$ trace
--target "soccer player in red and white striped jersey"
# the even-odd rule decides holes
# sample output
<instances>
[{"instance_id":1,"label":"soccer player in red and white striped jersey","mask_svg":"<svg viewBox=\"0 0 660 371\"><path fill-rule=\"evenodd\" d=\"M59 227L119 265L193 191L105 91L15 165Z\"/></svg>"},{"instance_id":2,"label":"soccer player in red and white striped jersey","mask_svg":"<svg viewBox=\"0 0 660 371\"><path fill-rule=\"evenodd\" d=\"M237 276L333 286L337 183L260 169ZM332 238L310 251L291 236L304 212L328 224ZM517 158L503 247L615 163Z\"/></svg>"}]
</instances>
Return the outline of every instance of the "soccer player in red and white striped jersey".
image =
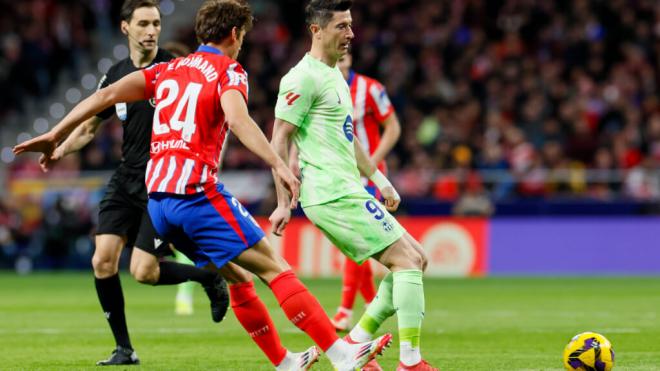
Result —
<instances>
[{"instance_id":1,"label":"soccer player in red and white striped jersey","mask_svg":"<svg viewBox=\"0 0 660 371\"><path fill-rule=\"evenodd\" d=\"M394 146L400 135L401 127L393 107L383 86L376 80L355 72L352 68L352 55L349 53L338 60L337 65L346 79L349 86L354 107L354 114L353 118L354 130L361 143L381 172L387 173L385 158ZM366 304L370 303L376 295L376 291L370 261L366 260L361 266L349 259L345 260L341 303L332 321L337 331L345 331L350 329L354 302L358 291L360 292ZM375 196L379 197L377 189L373 183L364 178L364 182L368 191Z\"/></svg>"},{"instance_id":2,"label":"soccer player in red and white striped jersey","mask_svg":"<svg viewBox=\"0 0 660 371\"><path fill-rule=\"evenodd\" d=\"M296 208L300 183L274 150L248 113L247 106L248 86L246 73L235 60L241 48L245 34L251 28L252 16L249 6L240 0L207 0L198 12L195 29L201 45L195 53L130 74L81 102L50 132L16 147L15 152L38 151L50 154L61 137L90 116L120 101L125 102L155 98L155 104L150 157L146 177L149 199L148 210L157 233L171 241L200 266L212 263L219 268L236 264L252 272L269 285L289 320L308 335L326 354L336 369L349 370L361 368L391 343L391 333L364 343L350 344L337 336L329 319L316 299L298 279L283 259L274 252L260 227L245 208L218 181L218 170L221 151L229 130L247 147L271 166L276 180L290 192L284 196ZM241 324L278 369L308 369L312 363L309 357L298 357L289 364L278 364L276 360L286 361L285 353L268 312L250 282L230 285L232 307ZM319 356L314 347L308 353L314 360Z\"/></svg>"}]
</instances>

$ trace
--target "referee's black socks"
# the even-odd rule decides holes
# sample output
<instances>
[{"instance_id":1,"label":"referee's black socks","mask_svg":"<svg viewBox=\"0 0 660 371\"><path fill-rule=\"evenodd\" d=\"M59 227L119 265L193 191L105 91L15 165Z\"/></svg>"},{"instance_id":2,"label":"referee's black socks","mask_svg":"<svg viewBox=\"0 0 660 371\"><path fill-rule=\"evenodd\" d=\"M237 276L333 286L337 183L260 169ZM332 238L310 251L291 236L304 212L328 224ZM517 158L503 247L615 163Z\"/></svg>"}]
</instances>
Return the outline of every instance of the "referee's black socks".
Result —
<instances>
[{"instance_id":1,"label":"referee's black socks","mask_svg":"<svg viewBox=\"0 0 660 371\"><path fill-rule=\"evenodd\" d=\"M110 326L117 345L133 350L129 337L124 310L124 298L118 273L110 277L101 279L95 277L95 284L98 297L106 318Z\"/></svg>"}]
</instances>

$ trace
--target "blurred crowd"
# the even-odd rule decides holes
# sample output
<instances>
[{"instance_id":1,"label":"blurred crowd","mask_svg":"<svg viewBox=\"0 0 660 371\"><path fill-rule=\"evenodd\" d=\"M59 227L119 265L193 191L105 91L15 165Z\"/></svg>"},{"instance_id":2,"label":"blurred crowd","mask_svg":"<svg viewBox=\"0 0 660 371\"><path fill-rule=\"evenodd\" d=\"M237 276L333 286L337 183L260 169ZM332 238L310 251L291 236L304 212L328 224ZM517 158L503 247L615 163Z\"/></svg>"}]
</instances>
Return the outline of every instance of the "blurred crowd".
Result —
<instances>
[{"instance_id":1,"label":"blurred crowd","mask_svg":"<svg viewBox=\"0 0 660 371\"><path fill-rule=\"evenodd\" d=\"M653 0L487 0L385 0L356 1L352 11L355 36L353 43L354 69L379 80L385 85L402 123L403 135L388 160L396 184L403 195L453 201L467 194L497 200L525 197L555 196L606 199L622 196L642 200L660 199L660 104L658 97L660 78L660 2ZM28 77L9 73L11 89L0 89L3 95L20 86L36 95L49 91L39 76L75 69L75 51L89 48L89 31L100 23L96 10L115 8L120 1L101 0L84 2L45 0L15 2L0 0L0 6L11 11L2 13L3 62L30 71L44 70ZM272 127L273 110L280 79L308 50L309 38L304 22L304 1L293 0L269 1L253 0L256 21L239 58L249 73L251 114L269 136ZM66 164L67 169L112 169L120 159L121 126L116 123L108 125L81 157ZM235 141L223 162L226 169L263 168L263 163ZM194 48L195 41L192 27L177 32L181 40ZM35 167L21 160L14 163L15 172Z\"/></svg>"},{"instance_id":2,"label":"blurred crowd","mask_svg":"<svg viewBox=\"0 0 660 371\"><path fill-rule=\"evenodd\" d=\"M660 198L660 3L656 0L384 0L356 2L352 11L355 36L352 46L355 70L383 82L402 122L402 137L388 160L393 180L402 195L454 204L452 211L460 215L491 215L497 202L531 199L624 200L657 202ZM0 0L0 118L8 110L20 111L26 97L41 98L50 94L58 79L76 80L83 62L109 56L94 41L119 32L117 12L122 0L33 0L17 1ZM75 248L82 257L88 249L96 202L69 195L34 198L9 198L0 201L0 264L24 261L47 267L63 265ZM250 74L250 112L269 136L280 79L309 49L309 35L304 23L303 0L251 0L256 19L239 59ZM115 119L101 128L93 144L60 162L54 176L75 178L84 170L114 170L121 158L122 125ZM224 161L225 169L265 168L261 161L233 139ZM21 174L42 176L34 158L20 157L10 165L9 179ZM192 26L178 31L179 41L194 49L196 43Z\"/></svg>"},{"instance_id":3,"label":"blurred crowd","mask_svg":"<svg viewBox=\"0 0 660 371\"><path fill-rule=\"evenodd\" d=\"M96 29L98 24L107 24L108 20L99 21L92 11L97 10L102 11L103 1L93 2L46 0L26 0L22 1L0 0L0 117L9 110L20 111L24 110L24 102L28 97L41 98L48 96L60 77L67 77L72 81L77 79L83 59L89 57L91 32Z\"/></svg>"}]
</instances>

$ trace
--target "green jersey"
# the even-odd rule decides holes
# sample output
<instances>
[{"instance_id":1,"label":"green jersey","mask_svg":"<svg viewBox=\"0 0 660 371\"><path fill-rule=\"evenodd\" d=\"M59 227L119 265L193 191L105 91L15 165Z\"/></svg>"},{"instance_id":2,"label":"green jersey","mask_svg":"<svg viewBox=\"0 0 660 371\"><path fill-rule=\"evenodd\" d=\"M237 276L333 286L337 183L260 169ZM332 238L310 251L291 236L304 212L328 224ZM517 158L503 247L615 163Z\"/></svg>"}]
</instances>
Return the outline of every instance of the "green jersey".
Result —
<instances>
[{"instance_id":1,"label":"green jersey","mask_svg":"<svg viewBox=\"0 0 660 371\"><path fill-rule=\"evenodd\" d=\"M275 117L299 127L293 139L299 151L299 161L302 177L300 200L302 207L326 203L350 194L364 191L355 157L353 124L352 119L353 108L349 88L339 69L331 67L307 54L303 59L282 78L275 110Z\"/></svg>"}]
</instances>

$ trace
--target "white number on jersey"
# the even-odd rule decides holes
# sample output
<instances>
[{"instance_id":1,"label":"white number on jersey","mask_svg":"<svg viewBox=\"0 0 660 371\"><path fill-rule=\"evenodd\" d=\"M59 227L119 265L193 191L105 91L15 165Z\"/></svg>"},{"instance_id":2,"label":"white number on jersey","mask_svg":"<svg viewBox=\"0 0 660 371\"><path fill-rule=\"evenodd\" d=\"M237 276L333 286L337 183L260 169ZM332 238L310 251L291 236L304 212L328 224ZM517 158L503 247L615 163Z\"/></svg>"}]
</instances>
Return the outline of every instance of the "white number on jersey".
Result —
<instances>
[{"instance_id":1,"label":"white number on jersey","mask_svg":"<svg viewBox=\"0 0 660 371\"><path fill-rule=\"evenodd\" d=\"M156 98L160 101L155 109L153 124L153 130L155 134L162 134L167 133L171 130L177 131L181 131L181 136L184 141L190 142L196 130L195 113L197 105L197 101L202 87L200 83L188 83L182 96L179 100L176 108L169 124L161 123L159 115L160 110L172 104L178 97L180 89L178 83L174 80L166 80L159 84L156 94ZM180 120L184 109L186 109L184 121ZM163 98L166 89L168 94Z\"/></svg>"}]
</instances>

